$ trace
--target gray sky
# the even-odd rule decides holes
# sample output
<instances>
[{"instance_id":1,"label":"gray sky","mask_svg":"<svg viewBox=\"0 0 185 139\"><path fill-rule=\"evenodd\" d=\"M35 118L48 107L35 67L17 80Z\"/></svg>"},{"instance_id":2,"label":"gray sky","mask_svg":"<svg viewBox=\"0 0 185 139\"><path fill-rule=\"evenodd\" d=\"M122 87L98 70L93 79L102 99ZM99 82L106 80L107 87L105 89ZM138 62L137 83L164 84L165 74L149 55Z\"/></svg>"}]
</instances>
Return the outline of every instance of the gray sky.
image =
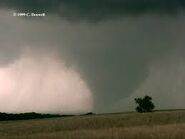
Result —
<instances>
[{"instance_id":1,"label":"gray sky","mask_svg":"<svg viewBox=\"0 0 185 139\"><path fill-rule=\"evenodd\" d=\"M152 96L157 105L157 108L184 108L185 88L184 87L185 80L184 71L185 67L184 50L185 23L184 16L184 11L185 1L181 0L162 1L144 0L88 0L84 1L62 0L43 1L39 0L25 1L21 0L5 1L0 1L0 66L0 79L3 85L0 90L1 98L1 105L10 104L6 107L0 107L0 111L11 111L15 112L24 111L53 112L67 112L94 111L99 112L130 111L134 110L134 97L148 95ZM13 12L46 12L46 17L39 18L29 17L13 17Z\"/></svg>"}]
</instances>

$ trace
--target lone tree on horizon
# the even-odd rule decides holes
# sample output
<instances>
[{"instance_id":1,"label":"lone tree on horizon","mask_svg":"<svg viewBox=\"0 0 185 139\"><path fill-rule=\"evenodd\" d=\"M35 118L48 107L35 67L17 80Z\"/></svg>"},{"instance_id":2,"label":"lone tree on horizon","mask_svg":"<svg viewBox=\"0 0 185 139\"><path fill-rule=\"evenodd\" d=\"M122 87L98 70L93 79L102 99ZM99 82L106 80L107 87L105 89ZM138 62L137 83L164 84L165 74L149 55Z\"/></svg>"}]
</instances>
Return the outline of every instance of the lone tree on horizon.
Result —
<instances>
[{"instance_id":1,"label":"lone tree on horizon","mask_svg":"<svg viewBox=\"0 0 185 139\"><path fill-rule=\"evenodd\" d=\"M141 113L146 112L152 112L155 107L154 103L152 101L152 97L148 96L143 97L145 98L135 98L136 105L137 104L139 105L136 107L136 111Z\"/></svg>"}]
</instances>

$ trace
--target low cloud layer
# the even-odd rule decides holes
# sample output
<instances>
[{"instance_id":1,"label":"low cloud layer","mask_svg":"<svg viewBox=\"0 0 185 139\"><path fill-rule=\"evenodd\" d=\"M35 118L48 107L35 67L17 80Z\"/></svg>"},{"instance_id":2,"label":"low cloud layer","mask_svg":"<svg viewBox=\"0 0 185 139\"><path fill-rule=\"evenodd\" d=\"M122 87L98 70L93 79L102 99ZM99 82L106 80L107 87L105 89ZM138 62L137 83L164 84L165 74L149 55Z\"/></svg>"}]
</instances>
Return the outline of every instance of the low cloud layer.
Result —
<instances>
[{"instance_id":1,"label":"low cloud layer","mask_svg":"<svg viewBox=\"0 0 185 139\"><path fill-rule=\"evenodd\" d=\"M185 1L183 0L128 0L77 0L79 1L71 0L37 0L1 0L0 5L1 7L10 8L20 12L45 12L48 14L55 14L60 16L69 20L81 20L83 19L91 21L95 21L107 19L111 19L116 17L131 16L135 15L152 14L168 14L172 15L183 12L184 11L185 5Z\"/></svg>"}]
</instances>

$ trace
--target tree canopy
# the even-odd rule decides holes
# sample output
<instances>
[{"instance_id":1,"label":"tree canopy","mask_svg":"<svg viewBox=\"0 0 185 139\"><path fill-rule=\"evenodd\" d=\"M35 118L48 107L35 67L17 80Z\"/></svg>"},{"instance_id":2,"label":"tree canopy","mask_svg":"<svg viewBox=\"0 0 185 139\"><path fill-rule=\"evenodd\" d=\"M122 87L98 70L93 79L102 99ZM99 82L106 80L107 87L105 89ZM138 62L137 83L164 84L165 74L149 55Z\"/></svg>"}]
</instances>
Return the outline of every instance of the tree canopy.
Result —
<instances>
[{"instance_id":1,"label":"tree canopy","mask_svg":"<svg viewBox=\"0 0 185 139\"><path fill-rule=\"evenodd\" d=\"M137 104L139 105L136 107L136 111L141 113L146 112L152 112L155 107L154 103L152 101L152 97L148 96L143 97L145 98L135 98L136 105Z\"/></svg>"}]
</instances>

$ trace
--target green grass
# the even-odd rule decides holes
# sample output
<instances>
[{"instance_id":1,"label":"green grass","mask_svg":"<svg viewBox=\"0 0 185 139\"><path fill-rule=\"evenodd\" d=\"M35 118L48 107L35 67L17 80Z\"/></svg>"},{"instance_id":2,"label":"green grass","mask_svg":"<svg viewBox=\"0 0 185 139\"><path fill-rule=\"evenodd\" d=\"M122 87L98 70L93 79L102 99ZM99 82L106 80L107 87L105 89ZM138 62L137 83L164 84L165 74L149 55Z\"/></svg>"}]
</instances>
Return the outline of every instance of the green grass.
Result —
<instances>
[{"instance_id":1,"label":"green grass","mask_svg":"<svg viewBox=\"0 0 185 139\"><path fill-rule=\"evenodd\" d=\"M60 139L120 139L181 139L185 138L185 111L159 111L151 113L126 113L108 114L94 115L84 116L64 117L60 118L40 119L33 120L11 121L6 121L0 122L0 139Z\"/></svg>"}]
</instances>

